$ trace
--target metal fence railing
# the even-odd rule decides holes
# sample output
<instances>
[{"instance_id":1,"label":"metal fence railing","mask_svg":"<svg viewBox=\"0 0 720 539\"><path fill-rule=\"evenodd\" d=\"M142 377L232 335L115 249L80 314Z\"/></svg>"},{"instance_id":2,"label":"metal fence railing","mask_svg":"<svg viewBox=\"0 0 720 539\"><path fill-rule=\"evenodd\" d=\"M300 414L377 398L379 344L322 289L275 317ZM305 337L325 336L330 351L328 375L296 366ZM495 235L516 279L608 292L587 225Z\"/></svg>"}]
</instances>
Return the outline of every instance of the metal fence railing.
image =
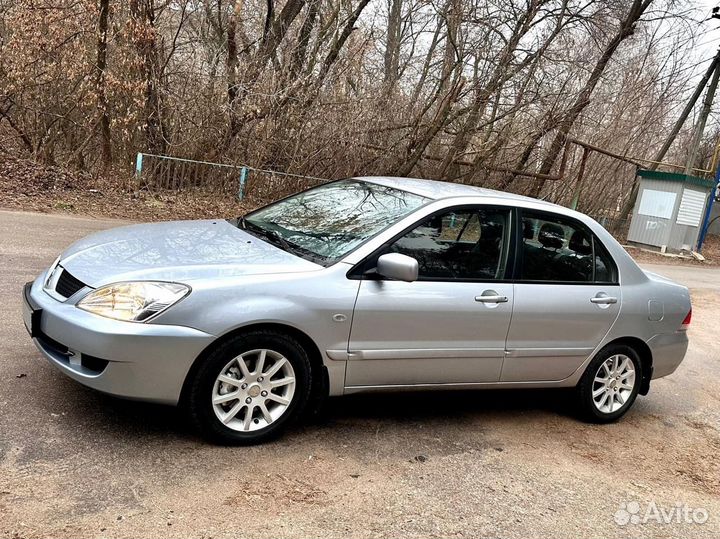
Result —
<instances>
[{"instance_id":1,"label":"metal fence railing","mask_svg":"<svg viewBox=\"0 0 720 539\"><path fill-rule=\"evenodd\" d=\"M136 159L135 178L139 188L154 191L164 190L173 191L193 190L209 194L217 194L225 196L234 196L241 200L248 197L261 201L279 198L330 180L321 178L261 169L245 165L235 165L202 161L144 153L138 153Z\"/></svg>"}]
</instances>

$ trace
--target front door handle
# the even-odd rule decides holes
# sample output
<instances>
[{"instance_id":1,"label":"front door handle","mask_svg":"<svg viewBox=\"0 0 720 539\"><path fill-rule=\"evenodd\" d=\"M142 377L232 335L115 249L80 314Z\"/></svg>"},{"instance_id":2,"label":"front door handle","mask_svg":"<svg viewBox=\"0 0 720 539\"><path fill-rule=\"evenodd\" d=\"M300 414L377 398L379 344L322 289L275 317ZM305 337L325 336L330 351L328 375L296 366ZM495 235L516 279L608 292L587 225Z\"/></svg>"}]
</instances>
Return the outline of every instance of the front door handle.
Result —
<instances>
[{"instance_id":1,"label":"front door handle","mask_svg":"<svg viewBox=\"0 0 720 539\"><path fill-rule=\"evenodd\" d=\"M616 304L618 300L616 297L612 297L605 295L598 295L590 299L590 302L596 304L602 304L607 305L612 304Z\"/></svg>"},{"instance_id":2,"label":"front door handle","mask_svg":"<svg viewBox=\"0 0 720 539\"><path fill-rule=\"evenodd\" d=\"M499 295L496 291L492 290L486 290L480 295L475 297L475 302L488 303L504 303L508 302L508 297L503 295Z\"/></svg>"}]
</instances>

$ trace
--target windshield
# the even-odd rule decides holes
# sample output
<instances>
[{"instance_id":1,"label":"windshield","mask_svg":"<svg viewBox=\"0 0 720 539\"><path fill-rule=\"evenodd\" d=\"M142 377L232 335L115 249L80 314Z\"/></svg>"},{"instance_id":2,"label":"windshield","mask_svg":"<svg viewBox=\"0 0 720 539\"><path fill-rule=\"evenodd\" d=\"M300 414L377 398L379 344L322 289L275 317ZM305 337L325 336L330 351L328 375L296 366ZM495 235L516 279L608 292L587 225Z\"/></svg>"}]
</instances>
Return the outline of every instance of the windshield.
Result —
<instances>
[{"instance_id":1,"label":"windshield","mask_svg":"<svg viewBox=\"0 0 720 539\"><path fill-rule=\"evenodd\" d=\"M326 264L334 262L371 237L428 201L425 197L394 188L356 180L341 180L308 190L251 213L239 223L249 231L262 237L288 251Z\"/></svg>"}]
</instances>

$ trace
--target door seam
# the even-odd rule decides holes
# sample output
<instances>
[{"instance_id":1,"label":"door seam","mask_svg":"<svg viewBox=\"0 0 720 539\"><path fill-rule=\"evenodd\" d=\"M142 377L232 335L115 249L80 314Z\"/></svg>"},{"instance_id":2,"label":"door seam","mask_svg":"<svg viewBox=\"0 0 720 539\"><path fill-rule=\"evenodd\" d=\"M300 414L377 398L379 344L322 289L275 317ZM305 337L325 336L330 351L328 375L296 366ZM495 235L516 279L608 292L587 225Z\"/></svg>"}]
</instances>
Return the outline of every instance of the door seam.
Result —
<instances>
[{"instance_id":1,"label":"door seam","mask_svg":"<svg viewBox=\"0 0 720 539\"><path fill-rule=\"evenodd\" d=\"M356 293L356 297L353 303L352 312L350 318L350 327L346 344L347 359L345 360L345 364L343 380L343 388L347 387L347 373L348 363L350 352L350 344L352 337L354 318L361 288L364 281L364 279L360 279L358 282L358 285ZM344 394L344 388L343 391Z\"/></svg>"},{"instance_id":2,"label":"door seam","mask_svg":"<svg viewBox=\"0 0 720 539\"><path fill-rule=\"evenodd\" d=\"M507 359L509 352L507 344L508 344L509 333L512 326L514 315L514 304L516 297L516 290L515 288L516 284L512 282L512 300L510 318L505 338L504 346L503 359L499 376L497 382L501 382L503 378L505 363Z\"/></svg>"}]
</instances>

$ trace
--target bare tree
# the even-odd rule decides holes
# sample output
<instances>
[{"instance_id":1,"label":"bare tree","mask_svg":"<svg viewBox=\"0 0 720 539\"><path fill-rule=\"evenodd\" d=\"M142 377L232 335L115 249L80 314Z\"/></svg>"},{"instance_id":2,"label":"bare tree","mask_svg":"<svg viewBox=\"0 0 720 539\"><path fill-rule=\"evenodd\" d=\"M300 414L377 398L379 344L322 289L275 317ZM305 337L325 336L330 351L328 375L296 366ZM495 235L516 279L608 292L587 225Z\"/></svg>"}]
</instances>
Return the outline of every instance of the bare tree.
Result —
<instances>
[{"instance_id":1,"label":"bare tree","mask_svg":"<svg viewBox=\"0 0 720 539\"><path fill-rule=\"evenodd\" d=\"M694 47L700 15L681 0L319 0L130 0L124 4L100 0L0 0L0 155L14 154L104 174L129 165L136 152L165 153L204 160L262 165L294 173L326 177L388 173L470 183L531 194L578 207L603 218L615 215L633 187L633 160L617 161L567 142L574 138L636 160L655 157L707 64ZM666 160L684 162L687 127L667 151Z\"/></svg>"},{"instance_id":2,"label":"bare tree","mask_svg":"<svg viewBox=\"0 0 720 539\"><path fill-rule=\"evenodd\" d=\"M566 138L582 111L589 105L592 94L613 55L622 42L634 34L636 24L654 0L633 0L626 16L621 22L617 31L600 55L591 73L572 106L568 109L559 122L557 131L552 141L547 154L538 170L539 174L549 174L565 142ZM529 192L530 196L538 197L546 181L538 178L533 184Z\"/></svg>"}]
</instances>

